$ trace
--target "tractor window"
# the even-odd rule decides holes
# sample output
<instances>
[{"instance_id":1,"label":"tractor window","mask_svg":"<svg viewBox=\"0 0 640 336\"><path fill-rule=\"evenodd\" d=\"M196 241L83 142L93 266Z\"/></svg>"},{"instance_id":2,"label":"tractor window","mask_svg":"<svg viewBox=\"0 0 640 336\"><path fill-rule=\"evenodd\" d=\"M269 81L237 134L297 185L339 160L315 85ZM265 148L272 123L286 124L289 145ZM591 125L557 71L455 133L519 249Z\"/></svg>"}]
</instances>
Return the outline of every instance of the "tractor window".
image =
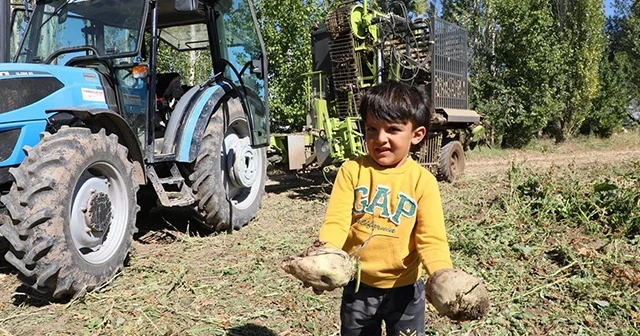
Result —
<instances>
[{"instance_id":1,"label":"tractor window","mask_svg":"<svg viewBox=\"0 0 640 336\"><path fill-rule=\"evenodd\" d=\"M161 29L159 33L160 38L175 49L179 51L184 51L205 49L209 49L209 39L206 24L195 24L165 28Z\"/></svg>"},{"instance_id":2,"label":"tractor window","mask_svg":"<svg viewBox=\"0 0 640 336\"><path fill-rule=\"evenodd\" d=\"M178 41L177 46L169 43L165 39L161 39L158 47L157 68L157 73L176 73L180 74L182 84L188 86L193 86L204 81L212 75L212 69L211 54L209 49L189 49L181 50L177 48L181 45L186 46L185 41Z\"/></svg>"},{"instance_id":3,"label":"tractor window","mask_svg":"<svg viewBox=\"0 0 640 336\"><path fill-rule=\"evenodd\" d=\"M264 80L252 72L254 61L260 62L264 58L259 34L255 27L256 23L246 0L221 0L215 2L215 9L220 16L216 20L218 36L218 42L220 49L220 57L224 60L216 60L216 72L223 66L225 77L231 80L237 85L244 88L245 98L253 117L253 128L255 144L267 143L268 139L264 136L268 133L268 119L266 105L266 89Z\"/></svg>"},{"instance_id":4,"label":"tractor window","mask_svg":"<svg viewBox=\"0 0 640 336\"><path fill-rule=\"evenodd\" d=\"M57 0L45 5L37 5L25 36L25 40L19 55L19 62L49 62L63 65L68 59L77 56L94 54L103 57L119 57L132 54L136 52L145 9L145 1L107 0Z\"/></svg>"},{"instance_id":5,"label":"tractor window","mask_svg":"<svg viewBox=\"0 0 640 336\"><path fill-rule=\"evenodd\" d=\"M238 76L247 63L253 60L258 60L262 58L260 43L255 28L250 11L245 1L241 0L216 1L216 10L223 14L222 20L217 20L218 30L220 35L218 42L220 45L221 57L233 65L233 69L228 66L225 69L225 74L227 78L232 79L237 85L242 80L245 86L249 87L257 93L262 96L264 92L263 82L246 70L242 73L240 79Z\"/></svg>"},{"instance_id":6,"label":"tractor window","mask_svg":"<svg viewBox=\"0 0 640 336\"><path fill-rule=\"evenodd\" d=\"M12 58L19 47L20 42L23 35L27 27L27 12L23 9L19 8L13 10L12 18L11 23L10 48L10 54Z\"/></svg>"}]
</instances>

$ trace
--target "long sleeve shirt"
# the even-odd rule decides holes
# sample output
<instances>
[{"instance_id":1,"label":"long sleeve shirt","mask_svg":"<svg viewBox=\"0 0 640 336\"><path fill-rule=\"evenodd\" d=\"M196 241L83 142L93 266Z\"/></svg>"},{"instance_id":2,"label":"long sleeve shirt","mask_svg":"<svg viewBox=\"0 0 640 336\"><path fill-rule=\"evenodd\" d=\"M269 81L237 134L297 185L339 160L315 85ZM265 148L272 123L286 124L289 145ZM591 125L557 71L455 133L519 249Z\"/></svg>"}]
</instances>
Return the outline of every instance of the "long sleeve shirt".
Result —
<instances>
[{"instance_id":1,"label":"long sleeve shirt","mask_svg":"<svg viewBox=\"0 0 640 336\"><path fill-rule=\"evenodd\" d=\"M421 276L421 263L430 274L440 269L452 267L444 222L443 213L437 181L432 174L410 158L398 168L385 168L378 165L368 155L343 163L335 180L324 221L319 232L319 240L352 254L366 241L366 245L357 253L362 266L361 282L377 288L395 288L415 283Z\"/></svg>"}]
</instances>

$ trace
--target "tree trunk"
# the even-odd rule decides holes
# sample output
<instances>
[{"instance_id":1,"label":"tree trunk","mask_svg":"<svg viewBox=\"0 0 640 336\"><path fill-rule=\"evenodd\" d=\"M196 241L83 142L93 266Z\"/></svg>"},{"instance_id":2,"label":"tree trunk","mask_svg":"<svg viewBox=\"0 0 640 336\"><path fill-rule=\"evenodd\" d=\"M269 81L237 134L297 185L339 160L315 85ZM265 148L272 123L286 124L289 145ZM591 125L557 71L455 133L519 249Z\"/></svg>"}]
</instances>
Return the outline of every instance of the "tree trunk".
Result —
<instances>
[{"instance_id":1,"label":"tree trunk","mask_svg":"<svg viewBox=\"0 0 640 336\"><path fill-rule=\"evenodd\" d=\"M565 129L564 131L565 126L563 121L561 119L557 118L553 123L552 130L554 138L556 143L561 143L565 141L566 140Z\"/></svg>"}]
</instances>

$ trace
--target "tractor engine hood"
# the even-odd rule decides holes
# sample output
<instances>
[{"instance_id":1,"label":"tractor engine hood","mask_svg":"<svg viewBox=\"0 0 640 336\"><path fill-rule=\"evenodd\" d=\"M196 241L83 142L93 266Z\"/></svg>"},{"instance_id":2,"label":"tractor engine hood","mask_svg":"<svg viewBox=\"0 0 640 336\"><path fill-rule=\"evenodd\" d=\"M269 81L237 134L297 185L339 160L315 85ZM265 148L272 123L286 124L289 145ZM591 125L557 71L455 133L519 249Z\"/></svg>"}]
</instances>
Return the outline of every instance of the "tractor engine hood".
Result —
<instances>
[{"instance_id":1,"label":"tractor engine hood","mask_svg":"<svg viewBox=\"0 0 640 336\"><path fill-rule=\"evenodd\" d=\"M41 120L51 117L45 111L51 109L66 107L108 108L99 75L96 71L90 69L36 64L0 63L0 90L3 94L3 98L0 102L0 124L9 123L20 121Z\"/></svg>"},{"instance_id":2,"label":"tractor engine hood","mask_svg":"<svg viewBox=\"0 0 640 336\"><path fill-rule=\"evenodd\" d=\"M21 163L25 156L22 146L34 146L40 142L39 134L45 130L49 118L53 116L47 110L69 107L82 108L107 108L104 89L101 84L99 74L94 70L83 68L66 67L53 65L10 63L0 63L0 91L3 95L0 101L0 167L10 167ZM7 175L5 170L0 169L0 181L6 181Z\"/></svg>"}]
</instances>

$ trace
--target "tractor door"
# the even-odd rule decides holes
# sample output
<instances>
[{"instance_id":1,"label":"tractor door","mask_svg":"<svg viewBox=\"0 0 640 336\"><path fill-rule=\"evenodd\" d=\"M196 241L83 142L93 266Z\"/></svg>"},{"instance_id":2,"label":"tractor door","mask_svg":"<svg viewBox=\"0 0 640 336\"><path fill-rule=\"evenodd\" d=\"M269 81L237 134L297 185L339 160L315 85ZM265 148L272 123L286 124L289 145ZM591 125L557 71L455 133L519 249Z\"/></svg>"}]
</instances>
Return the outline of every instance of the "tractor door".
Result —
<instances>
[{"instance_id":1,"label":"tractor door","mask_svg":"<svg viewBox=\"0 0 640 336\"><path fill-rule=\"evenodd\" d=\"M11 16L9 36L9 60L13 59L16 51L19 47L19 44L23 35L26 30L30 13L21 5L15 4L11 4Z\"/></svg>"},{"instance_id":2,"label":"tractor door","mask_svg":"<svg viewBox=\"0 0 640 336\"><path fill-rule=\"evenodd\" d=\"M216 40L216 47L212 46L212 51L215 62L214 71L219 73L239 87L242 95L245 111L249 111L248 115L252 133L252 146L265 146L269 144L269 134L268 105L267 101L268 89L266 78L267 74L267 68L266 53L260 32L256 28L258 24L251 1L241 0L229 0L227 1L217 1L214 6L217 15L214 36Z\"/></svg>"},{"instance_id":3,"label":"tractor door","mask_svg":"<svg viewBox=\"0 0 640 336\"><path fill-rule=\"evenodd\" d=\"M0 63L5 63L10 62L18 46L16 44L20 42L20 38L25 30L28 16L26 14L23 4L14 4L9 0L0 1L0 42Z\"/></svg>"}]
</instances>

